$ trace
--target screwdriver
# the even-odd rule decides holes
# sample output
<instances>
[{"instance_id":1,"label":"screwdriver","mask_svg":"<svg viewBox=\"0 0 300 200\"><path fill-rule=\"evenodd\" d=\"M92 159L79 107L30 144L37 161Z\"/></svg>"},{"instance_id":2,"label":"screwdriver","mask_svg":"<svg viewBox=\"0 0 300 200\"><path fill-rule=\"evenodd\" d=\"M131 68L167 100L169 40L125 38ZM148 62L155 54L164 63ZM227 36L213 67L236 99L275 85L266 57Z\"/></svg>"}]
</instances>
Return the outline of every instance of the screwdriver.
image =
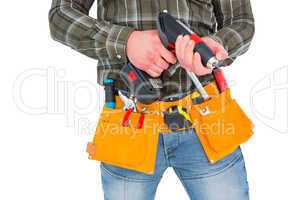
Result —
<instances>
[{"instance_id":1,"label":"screwdriver","mask_svg":"<svg viewBox=\"0 0 300 200\"><path fill-rule=\"evenodd\" d=\"M116 105L114 90L114 80L112 79L105 79L103 82L105 93L105 107L113 109L115 109Z\"/></svg>"}]
</instances>

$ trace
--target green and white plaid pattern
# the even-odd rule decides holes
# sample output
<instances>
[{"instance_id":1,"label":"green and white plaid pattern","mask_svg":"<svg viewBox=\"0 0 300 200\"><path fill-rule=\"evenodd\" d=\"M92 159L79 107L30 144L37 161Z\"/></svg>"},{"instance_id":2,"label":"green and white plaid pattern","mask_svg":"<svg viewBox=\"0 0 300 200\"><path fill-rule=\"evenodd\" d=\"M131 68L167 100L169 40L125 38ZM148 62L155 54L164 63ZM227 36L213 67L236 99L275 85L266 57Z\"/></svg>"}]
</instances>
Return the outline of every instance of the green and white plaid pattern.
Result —
<instances>
[{"instance_id":1,"label":"green and white plaid pattern","mask_svg":"<svg viewBox=\"0 0 300 200\"><path fill-rule=\"evenodd\" d=\"M248 49L254 33L254 21L250 3L250 0L98 0L97 19L91 18L88 14L94 0L53 0L49 16L51 35L54 39L86 55L99 61L98 68L98 79L101 84L101 77L110 73L114 70L118 70L128 61L126 55L126 43L128 38L132 31L137 30L156 29L156 21L158 13L166 9L171 15L188 23L195 32L201 35L208 35L222 44L229 53L232 62L235 58L243 53ZM178 69L174 76L171 77L171 81L184 82L186 78L185 72ZM168 88L165 93L175 92Z\"/></svg>"}]
</instances>

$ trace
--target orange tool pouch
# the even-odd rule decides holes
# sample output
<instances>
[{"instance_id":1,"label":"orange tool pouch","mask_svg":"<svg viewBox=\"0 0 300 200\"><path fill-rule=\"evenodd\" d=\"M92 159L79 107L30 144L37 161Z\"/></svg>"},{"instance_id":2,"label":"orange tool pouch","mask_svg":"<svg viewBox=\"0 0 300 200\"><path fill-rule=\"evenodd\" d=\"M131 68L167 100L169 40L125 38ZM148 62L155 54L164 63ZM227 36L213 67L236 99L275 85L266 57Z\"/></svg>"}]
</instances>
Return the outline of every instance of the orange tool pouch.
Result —
<instances>
[{"instance_id":1,"label":"orange tool pouch","mask_svg":"<svg viewBox=\"0 0 300 200\"><path fill-rule=\"evenodd\" d=\"M137 104L138 110L145 106L149 112L145 113L143 127L137 128L141 113L131 112L129 127L122 126L122 120L125 114L122 108L123 106L120 98L116 98L116 109L112 109L104 107L99 120L93 142L88 145L87 151L90 155L90 159L101 161L121 167L130 169L146 173L154 173L159 133L165 133L172 132L164 122L163 116L163 112L171 106L178 105L185 107L190 115L193 124L192 126L195 130L210 162L214 163L230 154L242 143L248 140L252 134L253 125L251 121L241 109L235 100L231 98L229 89L219 95L216 83L211 83L204 87L211 98L200 104L193 105L191 98L196 95L194 93L174 102L155 102L149 105Z\"/></svg>"},{"instance_id":2,"label":"orange tool pouch","mask_svg":"<svg viewBox=\"0 0 300 200\"><path fill-rule=\"evenodd\" d=\"M192 108L190 112L191 117L193 121L193 125L201 142L207 156L210 162L213 163L225 157L231 153L241 144L245 142L252 136L254 127L250 119L246 115L234 99L232 99L230 93L230 89L228 89L220 94L213 94L209 92L211 98L203 103L196 105L192 105Z\"/></svg>"},{"instance_id":3,"label":"orange tool pouch","mask_svg":"<svg viewBox=\"0 0 300 200\"><path fill-rule=\"evenodd\" d=\"M156 127L158 115L152 114L146 114L144 120L143 126L137 129L141 113L131 112L129 126L122 126L122 120L126 111L123 110L122 105L119 98L117 98L117 105L116 109L112 109L104 107L99 120L93 142L87 146L87 150L90 155L90 159L95 160L102 161L106 163L111 164L125 168L140 171L146 173L153 173L155 165L156 153L158 141L158 127Z\"/></svg>"}]
</instances>

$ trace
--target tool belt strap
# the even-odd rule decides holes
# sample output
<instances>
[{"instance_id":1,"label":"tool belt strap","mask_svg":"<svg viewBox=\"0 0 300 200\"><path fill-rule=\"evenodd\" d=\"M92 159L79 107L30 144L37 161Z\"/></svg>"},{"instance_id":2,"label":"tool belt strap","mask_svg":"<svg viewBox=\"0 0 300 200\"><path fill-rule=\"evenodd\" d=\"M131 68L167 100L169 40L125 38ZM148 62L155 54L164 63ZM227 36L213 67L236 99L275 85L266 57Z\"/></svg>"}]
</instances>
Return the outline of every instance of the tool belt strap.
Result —
<instances>
[{"instance_id":1,"label":"tool belt strap","mask_svg":"<svg viewBox=\"0 0 300 200\"><path fill-rule=\"evenodd\" d=\"M164 111L166 111L169 107L176 106L181 106L187 109L187 112L189 112L191 108L192 102L193 97L198 96L200 94L196 91L180 99L179 100L166 102L167 101L157 101L150 104L143 104L139 102L138 101L136 105L138 111L144 109L145 109L145 114L150 113L148 114L153 114L162 115ZM214 81L204 87L209 96L214 96L219 95L219 91ZM119 97L120 96L116 96L116 109L122 109L124 104L123 103Z\"/></svg>"}]
</instances>

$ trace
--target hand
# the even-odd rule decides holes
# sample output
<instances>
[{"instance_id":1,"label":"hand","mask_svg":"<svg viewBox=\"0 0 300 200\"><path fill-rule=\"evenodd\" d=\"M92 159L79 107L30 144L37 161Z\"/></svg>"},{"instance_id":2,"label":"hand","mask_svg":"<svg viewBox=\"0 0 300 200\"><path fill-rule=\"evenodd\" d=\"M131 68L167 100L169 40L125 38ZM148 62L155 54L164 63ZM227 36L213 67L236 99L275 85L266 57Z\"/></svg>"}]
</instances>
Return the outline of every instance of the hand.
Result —
<instances>
[{"instance_id":1,"label":"hand","mask_svg":"<svg viewBox=\"0 0 300 200\"><path fill-rule=\"evenodd\" d=\"M162 71L168 68L170 63L174 64L176 63L176 59L175 55L164 47L159 37L159 32L156 30L147 30L145 31L134 31L129 37L126 50L127 52L127 56L130 62L136 67L148 73L153 77L157 77L161 75Z\"/></svg>"},{"instance_id":2,"label":"hand","mask_svg":"<svg viewBox=\"0 0 300 200\"><path fill-rule=\"evenodd\" d=\"M204 66L203 65L201 61L201 57L199 53L198 52L194 53L193 50L195 46L195 42L187 35L183 37L182 35L177 38L175 46L177 58L182 67L184 67L186 70L194 72L195 74L200 76L203 75L211 73L211 70ZM202 38L206 45L211 49L218 60L222 60L228 58L228 54L221 44L220 44L214 40L208 37L204 37Z\"/></svg>"}]
</instances>

